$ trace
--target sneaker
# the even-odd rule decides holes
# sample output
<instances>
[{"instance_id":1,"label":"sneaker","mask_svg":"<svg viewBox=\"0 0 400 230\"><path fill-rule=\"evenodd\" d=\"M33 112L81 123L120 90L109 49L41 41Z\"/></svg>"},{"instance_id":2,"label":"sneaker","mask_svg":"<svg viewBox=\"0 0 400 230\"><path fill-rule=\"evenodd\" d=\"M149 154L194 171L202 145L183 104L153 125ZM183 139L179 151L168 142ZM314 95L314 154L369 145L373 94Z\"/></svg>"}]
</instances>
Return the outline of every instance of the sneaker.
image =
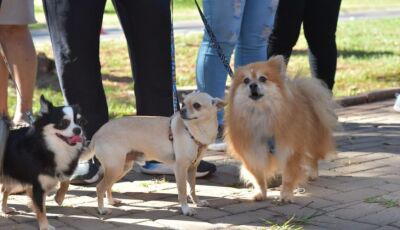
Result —
<instances>
[{"instance_id":1,"label":"sneaker","mask_svg":"<svg viewBox=\"0 0 400 230\"><path fill-rule=\"evenodd\" d=\"M393 108L394 108L395 111L400 112L400 93L399 93L395 95L396 97L395 103Z\"/></svg>"},{"instance_id":2,"label":"sneaker","mask_svg":"<svg viewBox=\"0 0 400 230\"><path fill-rule=\"evenodd\" d=\"M143 173L153 175L174 175L174 172L171 166L155 161L147 161L145 165L141 166L140 167L140 171ZM202 160L199 165L197 169L196 178L201 178L211 174L215 173L217 167L213 164Z\"/></svg>"},{"instance_id":3,"label":"sneaker","mask_svg":"<svg viewBox=\"0 0 400 230\"><path fill-rule=\"evenodd\" d=\"M73 174L70 179L71 181L70 183L74 185L88 185L96 183L102 179L103 174L101 166L99 161L95 158L91 159L93 160L79 162L79 163Z\"/></svg>"}]
</instances>

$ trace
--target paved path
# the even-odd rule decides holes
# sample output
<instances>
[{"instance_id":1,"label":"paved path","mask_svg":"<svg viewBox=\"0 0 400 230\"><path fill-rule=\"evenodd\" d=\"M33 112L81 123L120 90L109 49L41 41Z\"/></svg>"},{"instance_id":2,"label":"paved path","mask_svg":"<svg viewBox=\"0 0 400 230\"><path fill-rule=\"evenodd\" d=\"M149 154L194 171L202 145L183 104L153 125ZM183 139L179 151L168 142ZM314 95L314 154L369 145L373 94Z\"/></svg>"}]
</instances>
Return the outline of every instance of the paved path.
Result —
<instances>
[{"instance_id":1,"label":"paved path","mask_svg":"<svg viewBox=\"0 0 400 230\"><path fill-rule=\"evenodd\" d=\"M161 228L184 229L264 229L272 223L281 223L295 215L296 225L305 224L303 229L373 229L388 230L400 228L400 170L400 114L392 110L393 100L345 108L338 111L343 130L336 133L338 145L338 158L332 162L320 162L320 179L305 186L305 193L296 195L296 200L294 204L279 205L276 201L279 191L269 188L267 202L252 202L248 200L251 194L250 190L239 183L238 176L238 162L224 153L209 152L206 159L219 165L217 173L209 178L198 180L197 193L213 205L208 208L195 208L197 214L191 218L180 214L177 202L177 191L172 176L162 179L140 174L133 171L114 187L114 196L123 200L123 204L118 207L112 207L113 214L105 216L99 216L96 211L95 187L81 187L73 186L69 192L63 207L58 207L51 196L47 199L49 220L58 229L68 230L109 229L156 229ZM36 222L33 214L25 205L27 201L25 196L15 195L9 201L10 205L18 209L21 213L4 218L0 216L0 229L36 229Z\"/></svg>"},{"instance_id":2,"label":"paved path","mask_svg":"<svg viewBox=\"0 0 400 230\"><path fill-rule=\"evenodd\" d=\"M364 19L375 18L396 17L400 17L400 9L392 9L394 10L376 11L365 12L347 13L341 13L339 20L351 20ZM190 21L188 22L179 22L175 23L174 30L175 33L182 34L197 32L203 32L203 25L201 21ZM114 27L107 27L103 29L105 33L101 35L101 40L123 39L124 37L123 32L120 26ZM39 44L46 43L50 41L49 33L48 33L47 29L41 29L37 30L33 30L32 34L35 44Z\"/></svg>"}]
</instances>

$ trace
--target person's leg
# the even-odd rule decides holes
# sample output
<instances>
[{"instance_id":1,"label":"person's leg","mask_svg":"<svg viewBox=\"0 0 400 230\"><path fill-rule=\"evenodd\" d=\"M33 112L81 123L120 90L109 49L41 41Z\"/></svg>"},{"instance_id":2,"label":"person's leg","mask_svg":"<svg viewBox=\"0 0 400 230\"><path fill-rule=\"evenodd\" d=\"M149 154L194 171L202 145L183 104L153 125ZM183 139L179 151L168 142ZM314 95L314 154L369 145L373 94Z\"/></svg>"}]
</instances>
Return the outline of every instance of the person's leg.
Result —
<instances>
[{"instance_id":1,"label":"person's leg","mask_svg":"<svg viewBox=\"0 0 400 230\"><path fill-rule=\"evenodd\" d=\"M0 57L0 118L3 117L8 117L8 111L7 98L8 78L8 72L2 57Z\"/></svg>"},{"instance_id":2,"label":"person's leg","mask_svg":"<svg viewBox=\"0 0 400 230\"><path fill-rule=\"evenodd\" d=\"M239 40L235 52L235 68L254 62L266 60L267 56L266 50L267 46L267 42L272 30L276 8L277 1L273 0L252 0L246 2L244 9Z\"/></svg>"},{"instance_id":3,"label":"person's leg","mask_svg":"<svg viewBox=\"0 0 400 230\"><path fill-rule=\"evenodd\" d=\"M267 51L267 58L277 55L284 55L286 62L288 62L293 49L298 39L304 15L304 11L306 0L280 0L277 8L273 30L269 40Z\"/></svg>"},{"instance_id":4,"label":"person's leg","mask_svg":"<svg viewBox=\"0 0 400 230\"><path fill-rule=\"evenodd\" d=\"M171 21L170 2L163 0L114 0L113 2L124 30L128 45L135 83L135 91L137 110L137 115L146 115L169 116L173 114L171 63ZM173 174L172 168L167 165L161 164L157 162L146 162L145 166L141 168L142 172L153 174ZM211 174L216 170L215 165L202 161L198 170L198 176L203 176Z\"/></svg>"},{"instance_id":5,"label":"person's leg","mask_svg":"<svg viewBox=\"0 0 400 230\"><path fill-rule=\"evenodd\" d=\"M309 58L312 75L324 81L329 89L333 89L337 62L337 50L335 36L341 0L326 0L322 1L318 0L310 0L306 7L304 21L304 33L309 46Z\"/></svg>"},{"instance_id":6,"label":"person's leg","mask_svg":"<svg viewBox=\"0 0 400 230\"><path fill-rule=\"evenodd\" d=\"M229 60L238 41L240 34L243 10L248 1L242 0L203 0L203 7L205 16L212 29L215 34L217 40L223 50L224 54ZM219 57L216 49L214 49L209 36L205 30L198 54L196 68L196 74L197 86L200 91L205 92L214 97L224 98L225 89L227 77L227 72ZM223 122L223 113L222 111L218 113L218 120L220 126Z\"/></svg>"},{"instance_id":7,"label":"person's leg","mask_svg":"<svg viewBox=\"0 0 400 230\"><path fill-rule=\"evenodd\" d=\"M116 9L127 40L134 80L134 88L136 100L137 111L137 115L146 115L171 116L173 113L171 65L171 24L170 1L162 0L114 0L113 2Z\"/></svg>"},{"instance_id":8,"label":"person's leg","mask_svg":"<svg viewBox=\"0 0 400 230\"><path fill-rule=\"evenodd\" d=\"M88 122L84 127L86 137L89 141L95 132L104 124L108 121L108 108L101 78L99 54L99 40L103 14L106 0L71 0L65 1L43 0L43 3L53 48L58 76L63 94L67 104L78 104L82 110L82 114ZM71 179L73 184L86 184L95 182L100 178L99 173L100 165L98 161L94 161L80 162Z\"/></svg>"},{"instance_id":9,"label":"person's leg","mask_svg":"<svg viewBox=\"0 0 400 230\"><path fill-rule=\"evenodd\" d=\"M101 78L99 54L99 39L104 9L106 0L71 0L65 1L43 0L43 3L45 11L54 53L57 71L60 81L61 88L65 99L68 104L78 104L82 110L82 114L88 122L84 128L86 137L90 140L92 136L102 125L108 121L108 109Z\"/></svg>"},{"instance_id":10,"label":"person's leg","mask_svg":"<svg viewBox=\"0 0 400 230\"><path fill-rule=\"evenodd\" d=\"M15 78L16 83L21 95L17 94L17 104L14 116L14 123L28 122L27 118L24 114L32 109L32 101L37 69L37 58L30 32L27 25L0 25L0 41L4 50L7 61L9 64ZM5 73L3 69L5 66L3 62L1 76Z\"/></svg>"}]
</instances>

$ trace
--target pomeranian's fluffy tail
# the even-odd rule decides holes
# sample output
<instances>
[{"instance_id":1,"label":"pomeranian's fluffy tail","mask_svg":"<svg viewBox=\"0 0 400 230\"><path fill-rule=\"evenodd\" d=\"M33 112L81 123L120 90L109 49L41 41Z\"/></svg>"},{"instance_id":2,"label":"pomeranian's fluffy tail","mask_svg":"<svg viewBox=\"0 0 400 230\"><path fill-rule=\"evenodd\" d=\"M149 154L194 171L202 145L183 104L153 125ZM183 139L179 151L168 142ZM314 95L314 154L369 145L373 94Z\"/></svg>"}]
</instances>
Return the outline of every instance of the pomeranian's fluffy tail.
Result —
<instances>
[{"instance_id":1,"label":"pomeranian's fluffy tail","mask_svg":"<svg viewBox=\"0 0 400 230\"><path fill-rule=\"evenodd\" d=\"M333 96L331 92L325 85L322 81L316 78L307 78L295 77L293 80L293 87L297 88L300 92L308 98L308 100L319 118L322 124L323 124L332 132L338 128L338 118L334 110L340 107L333 99Z\"/></svg>"},{"instance_id":2,"label":"pomeranian's fluffy tail","mask_svg":"<svg viewBox=\"0 0 400 230\"><path fill-rule=\"evenodd\" d=\"M82 161L90 160L90 159L94 157L95 153L94 148L94 140L92 140L88 147L84 149L81 155L79 160Z\"/></svg>"}]
</instances>

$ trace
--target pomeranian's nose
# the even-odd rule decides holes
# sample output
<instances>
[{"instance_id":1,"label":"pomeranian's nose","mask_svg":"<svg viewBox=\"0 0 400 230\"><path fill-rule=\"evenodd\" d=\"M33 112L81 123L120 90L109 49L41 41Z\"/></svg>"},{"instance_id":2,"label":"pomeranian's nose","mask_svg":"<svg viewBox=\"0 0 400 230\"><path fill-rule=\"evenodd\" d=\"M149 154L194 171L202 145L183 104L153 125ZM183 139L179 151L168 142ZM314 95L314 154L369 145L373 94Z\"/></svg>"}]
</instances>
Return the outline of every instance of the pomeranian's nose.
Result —
<instances>
[{"instance_id":1,"label":"pomeranian's nose","mask_svg":"<svg viewBox=\"0 0 400 230\"><path fill-rule=\"evenodd\" d=\"M249 87L252 93L253 92L257 92L258 87L256 83L253 83L249 85Z\"/></svg>"},{"instance_id":2,"label":"pomeranian's nose","mask_svg":"<svg viewBox=\"0 0 400 230\"><path fill-rule=\"evenodd\" d=\"M73 130L73 134L78 135L82 134L81 133L81 129L79 128L74 128Z\"/></svg>"}]
</instances>

